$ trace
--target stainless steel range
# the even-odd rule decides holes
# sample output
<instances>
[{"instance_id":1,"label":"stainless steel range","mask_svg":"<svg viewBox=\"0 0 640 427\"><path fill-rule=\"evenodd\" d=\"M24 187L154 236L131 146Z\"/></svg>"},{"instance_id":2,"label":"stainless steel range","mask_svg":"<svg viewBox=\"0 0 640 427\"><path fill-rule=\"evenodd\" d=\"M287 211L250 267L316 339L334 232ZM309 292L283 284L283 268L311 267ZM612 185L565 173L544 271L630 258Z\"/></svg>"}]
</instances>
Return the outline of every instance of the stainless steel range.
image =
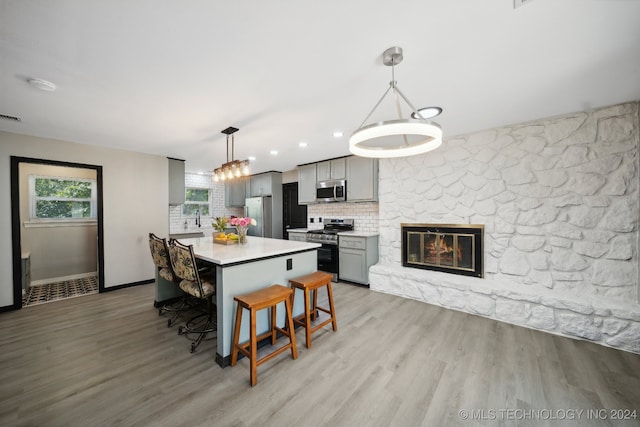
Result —
<instances>
[{"instance_id":1,"label":"stainless steel range","mask_svg":"<svg viewBox=\"0 0 640 427\"><path fill-rule=\"evenodd\" d=\"M317 270L324 271L333 274L333 281L337 283L339 270L338 251L338 233L344 231L352 231L354 228L354 219L324 219L323 224L325 225L322 229L308 231L306 237L307 242L322 243L322 247L318 249L318 261Z\"/></svg>"}]
</instances>

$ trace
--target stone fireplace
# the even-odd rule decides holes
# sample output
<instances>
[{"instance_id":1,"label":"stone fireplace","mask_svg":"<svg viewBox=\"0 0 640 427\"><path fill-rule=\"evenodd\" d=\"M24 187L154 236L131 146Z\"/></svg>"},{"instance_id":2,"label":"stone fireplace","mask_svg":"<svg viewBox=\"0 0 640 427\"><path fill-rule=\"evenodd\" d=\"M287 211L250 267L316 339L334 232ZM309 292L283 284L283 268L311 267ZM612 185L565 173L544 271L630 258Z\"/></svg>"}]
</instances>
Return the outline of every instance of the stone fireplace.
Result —
<instances>
[{"instance_id":1,"label":"stone fireplace","mask_svg":"<svg viewBox=\"0 0 640 427\"><path fill-rule=\"evenodd\" d=\"M640 102L633 102L448 138L438 150L421 155L404 158L381 159L379 165L379 262L369 269L370 289L556 334L587 340L640 354L640 219ZM430 239L428 233L409 238L399 224L483 224L482 276L449 274L450 265L467 268L469 262L460 258L452 238ZM403 239L417 241L415 251L403 253ZM441 252L453 254L437 258L438 244ZM428 254L435 248L436 256Z\"/></svg>"},{"instance_id":2,"label":"stone fireplace","mask_svg":"<svg viewBox=\"0 0 640 427\"><path fill-rule=\"evenodd\" d=\"M418 268L476 277L483 277L483 251L484 225L419 224L409 224L403 223L401 227L402 237L402 266Z\"/></svg>"}]
</instances>

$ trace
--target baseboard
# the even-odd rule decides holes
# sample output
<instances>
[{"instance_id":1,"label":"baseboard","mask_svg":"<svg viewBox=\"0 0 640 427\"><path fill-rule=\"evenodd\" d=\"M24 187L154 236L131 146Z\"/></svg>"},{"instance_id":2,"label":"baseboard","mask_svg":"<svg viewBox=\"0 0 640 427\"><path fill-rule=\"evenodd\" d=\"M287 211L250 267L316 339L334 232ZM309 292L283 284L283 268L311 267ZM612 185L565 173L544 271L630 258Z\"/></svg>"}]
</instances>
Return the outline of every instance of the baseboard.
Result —
<instances>
[{"instance_id":1,"label":"baseboard","mask_svg":"<svg viewBox=\"0 0 640 427\"><path fill-rule=\"evenodd\" d=\"M108 287L103 288L103 292L115 291L116 290L142 285L150 284L155 282L155 279L150 279L146 280L135 282L119 285Z\"/></svg>"},{"instance_id":2,"label":"baseboard","mask_svg":"<svg viewBox=\"0 0 640 427\"><path fill-rule=\"evenodd\" d=\"M96 277L98 272L89 272L87 273L83 273L66 276L36 280L33 280L30 282L30 286L38 286L70 280L74 280L91 277Z\"/></svg>"}]
</instances>

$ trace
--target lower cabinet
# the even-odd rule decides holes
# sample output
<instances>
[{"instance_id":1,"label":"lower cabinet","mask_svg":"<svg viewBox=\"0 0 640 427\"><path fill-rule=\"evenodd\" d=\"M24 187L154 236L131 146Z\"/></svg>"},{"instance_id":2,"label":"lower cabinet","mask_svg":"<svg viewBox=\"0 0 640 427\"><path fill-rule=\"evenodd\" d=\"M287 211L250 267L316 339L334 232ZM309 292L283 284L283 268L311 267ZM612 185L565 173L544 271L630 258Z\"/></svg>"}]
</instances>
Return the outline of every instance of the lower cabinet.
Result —
<instances>
[{"instance_id":1,"label":"lower cabinet","mask_svg":"<svg viewBox=\"0 0 640 427\"><path fill-rule=\"evenodd\" d=\"M369 284L369 278L368 271L370 266L378 262L378 236L347 236L339 235L339 279L367 285Z\"/></svg>"}]
</instances>

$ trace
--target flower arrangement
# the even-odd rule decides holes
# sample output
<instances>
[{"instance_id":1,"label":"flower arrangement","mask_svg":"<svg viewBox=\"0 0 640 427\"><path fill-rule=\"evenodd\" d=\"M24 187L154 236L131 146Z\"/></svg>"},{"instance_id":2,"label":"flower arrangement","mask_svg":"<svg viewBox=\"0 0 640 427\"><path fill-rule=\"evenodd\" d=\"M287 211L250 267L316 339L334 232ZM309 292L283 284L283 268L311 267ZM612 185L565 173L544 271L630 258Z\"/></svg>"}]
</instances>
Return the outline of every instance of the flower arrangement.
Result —
<instances>
[{"instance_id":1,"label":"flower arrangement","mask_svg":"<svg viewBox=\"0 0 640 427\"><path fill-rule=\"evenodd\" d=\"M229 224L236 227L237 233L239 237L239 243L246 243L246 236L248 227L251 225L255 226L257 224L255 219L248 217L234 217L229 220Z\"/></svg>"}]
</instances>

